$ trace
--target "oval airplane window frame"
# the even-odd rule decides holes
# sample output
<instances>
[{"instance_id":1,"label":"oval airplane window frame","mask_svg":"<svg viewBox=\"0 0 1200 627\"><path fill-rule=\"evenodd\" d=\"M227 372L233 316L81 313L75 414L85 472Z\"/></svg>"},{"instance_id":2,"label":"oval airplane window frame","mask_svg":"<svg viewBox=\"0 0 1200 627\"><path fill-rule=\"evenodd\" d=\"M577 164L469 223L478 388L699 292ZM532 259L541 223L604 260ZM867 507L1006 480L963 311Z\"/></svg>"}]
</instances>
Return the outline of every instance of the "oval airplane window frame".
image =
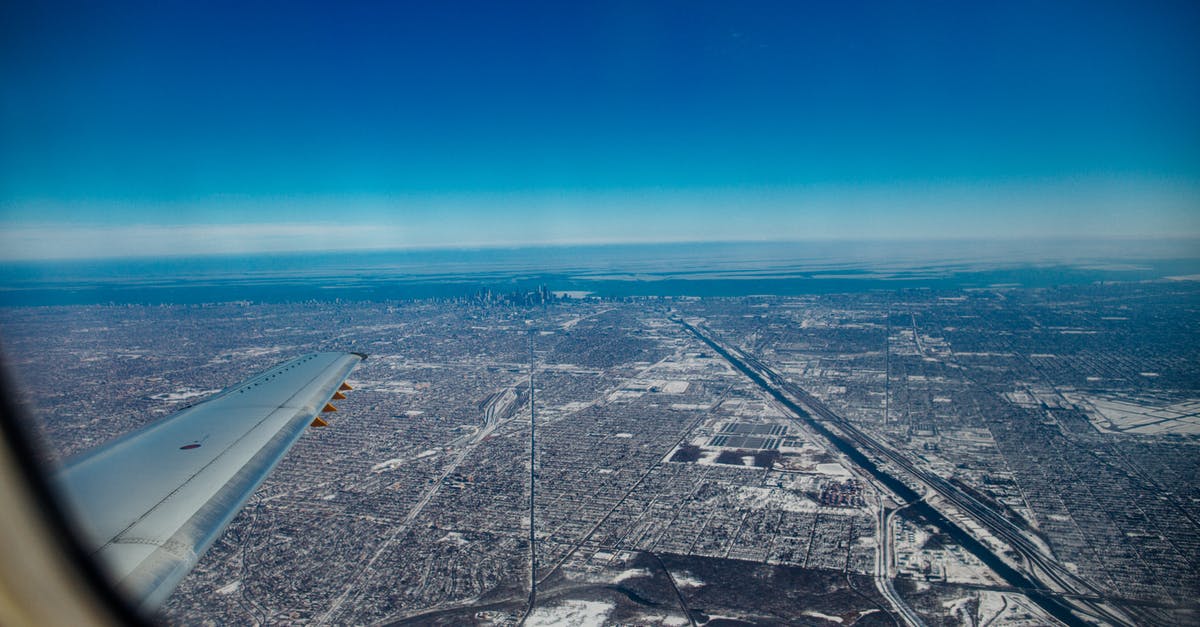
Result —
<instances>
[{"instance_id":1,"label":"oval airplane window frame","mask_svg":"<svg viewBox=\"0 0 1200 627\"><path fill-rule=\"evenodd\" d=\"M12 516L27 521L27 529L8 529L3 533L20 535L15 541L30 541L45 562L39 566L49 575L38 583L50 587L38 591L50 598L40 601L32 599L9 581L24 574L13 564L0 560L0 588L12 594L13 607L0 610L0 615L24 616L31 619L53 619L56 615L53 606L60 606L59 618L87 616L97 625L119 625L152 626L160 622L145 614L128 601L80 542L76 523L69 518L48 477L55 469L44 462L41 453L45 451L35 417L15 403L17 386L10 374L4 350L0 347L0 465L1 481L9 483L16 498L1 504Z\"/></svg>"}]
</instances>

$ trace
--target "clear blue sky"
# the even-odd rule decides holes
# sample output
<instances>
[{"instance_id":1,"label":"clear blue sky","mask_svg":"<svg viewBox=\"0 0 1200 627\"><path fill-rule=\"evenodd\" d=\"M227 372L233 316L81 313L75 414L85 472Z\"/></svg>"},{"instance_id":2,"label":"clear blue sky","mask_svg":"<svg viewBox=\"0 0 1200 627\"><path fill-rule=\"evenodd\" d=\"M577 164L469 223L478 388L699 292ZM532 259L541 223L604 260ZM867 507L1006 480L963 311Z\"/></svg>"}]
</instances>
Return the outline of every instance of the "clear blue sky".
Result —
<instances>
[{"instance_id":1,"label":"clear blue sky","mask_svg":"<svg viewBox=\"0 0 1200 627\"><path fill-rule=\"evenodd\" d=\"M4 3L0 17L0 241L6 257L264 249L677 240L962 237L1025 237L1042 234L1171 236L1200 234L1200 4L1193 2L786 2L422 3L152 2Z\"/></svg>"}]
</instances>

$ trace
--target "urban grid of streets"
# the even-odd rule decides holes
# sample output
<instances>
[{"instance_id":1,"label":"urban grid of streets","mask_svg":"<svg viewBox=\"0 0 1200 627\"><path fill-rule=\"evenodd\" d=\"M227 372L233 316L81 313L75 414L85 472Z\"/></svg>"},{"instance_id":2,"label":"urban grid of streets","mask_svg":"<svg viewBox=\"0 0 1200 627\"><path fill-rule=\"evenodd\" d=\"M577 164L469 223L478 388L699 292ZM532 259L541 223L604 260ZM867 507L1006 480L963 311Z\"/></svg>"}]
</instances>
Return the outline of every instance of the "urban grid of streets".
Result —
<instances>
[{"instance_id":1,"label":"urban grid of streets","mask_svg":"<svg viewBox=\"0 0 1200 627\"><path fill-rule=\"evenodd\" d=\"M450 301L8 308L0 312L6 355L40 416L52 455L71 454L145 423L289 357L313 350L355 350L372 354L350 379L355 388L327 428L308 433L169 601L165 618L180 622L301 624L394 623L548 624L572 619L662 625L702 624L715 618L810 624L1038 625L1047 623L1180 624L1198 620L1194 592L1200 588L1200 487L1197 483L1200 394L1200 292L1192 284L1165 282L1040 290L908 291L784 298L595 300L480 297ZM530 380L537 411L536 467L530 467ZM529 609L531 578L538 582L536 607Z\"/></svg>"}]
</instances>

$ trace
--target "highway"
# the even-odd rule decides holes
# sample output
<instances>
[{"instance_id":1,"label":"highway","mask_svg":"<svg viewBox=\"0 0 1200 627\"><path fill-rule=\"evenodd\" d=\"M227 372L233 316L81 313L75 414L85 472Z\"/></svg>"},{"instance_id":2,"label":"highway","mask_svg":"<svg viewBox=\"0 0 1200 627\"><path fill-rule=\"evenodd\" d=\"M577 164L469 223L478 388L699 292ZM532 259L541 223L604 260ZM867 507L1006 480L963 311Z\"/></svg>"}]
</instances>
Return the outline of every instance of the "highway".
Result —
<instances>
[{"instance_id":1,"label":"highway","mask_svg":"<svg viewBox=\"0 0 1200 627\"><path fill-rule=\"evenodd\" d=\"M901 508L889 509L884 505L881 497L878 505L877 538L879 545L875 570L875 579L877 588L909 627L927 627L920 617L899 595L894 588L892 566L894 559L894 538L892 522L893 517Z\"/></svg>"},{"instance_id":2,"label":"highway","mask_svg":"<svg viewBox=\"0 0 1200 627\"><path fill-rule=\"evenodd\" d=\"M715 351L793 413L795 418L816 431L910 506L953 537L956 541L990 567L1010 585L1023 591L1033 602L1067 625L1089 625L1073 611L1096 621L1116 625L1140 624L1090 583L1083 580L1044 552L1011 521L975 499L941 477L916 466L903 455L892 450L839 416L819 400L754 357L718 341L711 332L706 332L678 318L672 319ZM1024 560L1024 572L1018 571L984 544L922 498L913 485L923 486L954 506L1011 547ZM908 481L903 480L875 463L866 452L890 463L904 472Z\"/></svg>"},{"instance_id":3,"label":"highway","mask_svg":"<svg viewBox=\"0 0 1200 627\"><path fill-rule=\"evenodd\" d=\"M884 445L832 411L822 402L794 383L783 378L757 359L739 350L738 355L777 386L788 393L813 415L832 423L855 444L902 469L925 486L971 517L1019 555L1028 569L1029 581L1038 592L1070 595L1075 609L1095 619L1119 625L1142 624L1146 617L1136 620L1125 612L1113 607L1102 591L1064 566L1035 543L1012 521L940 476L917 466L905 456Z\"/></svg>"}]
</instances>

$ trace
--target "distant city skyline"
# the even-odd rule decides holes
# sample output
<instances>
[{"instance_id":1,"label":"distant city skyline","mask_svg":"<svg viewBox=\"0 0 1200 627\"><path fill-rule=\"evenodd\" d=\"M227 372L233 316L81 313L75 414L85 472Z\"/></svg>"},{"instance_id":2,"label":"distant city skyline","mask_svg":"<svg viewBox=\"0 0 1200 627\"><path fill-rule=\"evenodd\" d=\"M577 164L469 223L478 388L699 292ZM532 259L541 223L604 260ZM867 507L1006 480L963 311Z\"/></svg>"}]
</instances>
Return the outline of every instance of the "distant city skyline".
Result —
<instances>
[{"instance_id":1,"label":"distant city skyline","mask_svg":"<svg viewBox=\"0 0 1200 627\"><path fill-rule=\"evenodd\" d=\"M46 3L4 7L0 97L0 260L330 250L702 241L1096 237L1200 237L1200 61L1200 9L1190 3L1107 4L1027 2L992 6L869 3L855 8L768 3L739 6L701 3L511 6L469 3L437 5L276 6Z\"/></svg>"}]
</instances>

